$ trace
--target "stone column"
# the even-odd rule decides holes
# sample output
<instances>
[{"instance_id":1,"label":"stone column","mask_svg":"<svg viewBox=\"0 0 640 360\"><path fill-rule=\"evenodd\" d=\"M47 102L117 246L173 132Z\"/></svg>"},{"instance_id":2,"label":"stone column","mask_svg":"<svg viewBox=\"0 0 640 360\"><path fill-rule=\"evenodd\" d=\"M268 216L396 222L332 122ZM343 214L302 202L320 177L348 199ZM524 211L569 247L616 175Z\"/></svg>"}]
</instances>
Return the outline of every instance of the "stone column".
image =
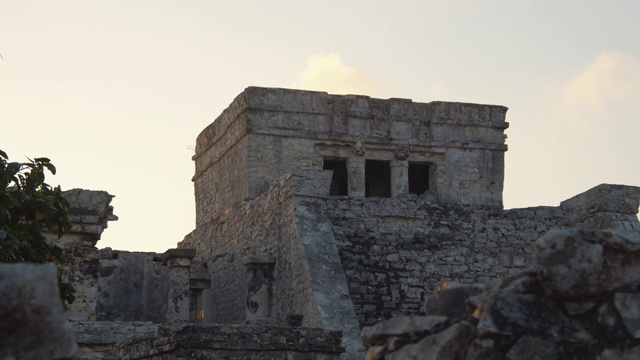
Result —
<instances>
[{"instance_id":1,"label":"stone column","mask_svg":"<svg viewBox=\"0 0 640 360\"><path fill-rule=\"evenodd\" d=\"M188 322L190 319L190 281L189 283L191 260L195 257L196 253L195 249L168 249L162 256L162 260L169 268L169 290L168 295L167 318L167 323L184 322Z\"/></svg>"},{"instance_id":2,"label":"stone column","mask_svg":"<svg viewBox=\"0 0 640 360\"><path fill-rule=\"evenodd\" d=\"M347 159L348 185L348 195L352 197L365 197L365 159L360 157L352 157Z\"/></svg>"},{"instance_id":3,"label":"stone column","mask_svg":"<svg viewBox=\"0 0 640 360\"><path fill-rule=\"evenodd\" d=\"M248 284L246 310L246 320L251 321L267 319L271 316L271 305L274 277L275 256L260 255L258 256L250 256L245 260L245 264L248 274Z\"/></svg>"},{"instance_id":4,"label":"stone column","mask_svg":"<svg viewBox=\"0 0 640 360\"><path fill-rule=\"evenodd\" d=\"M409 192L409 188L408 167L409 165L407 160L392 160L390 163L391 187L391 196L396 197L402 194L405 194Z\"/></svg>"}]
</instances>

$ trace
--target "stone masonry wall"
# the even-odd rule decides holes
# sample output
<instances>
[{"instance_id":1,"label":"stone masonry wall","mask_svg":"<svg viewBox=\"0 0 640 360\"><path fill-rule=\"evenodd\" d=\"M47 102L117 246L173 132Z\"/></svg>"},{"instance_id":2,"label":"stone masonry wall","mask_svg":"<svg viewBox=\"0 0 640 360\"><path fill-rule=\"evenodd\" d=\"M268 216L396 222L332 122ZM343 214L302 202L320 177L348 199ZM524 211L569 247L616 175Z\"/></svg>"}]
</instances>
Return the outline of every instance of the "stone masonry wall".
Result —
<instances>
[{"instance_id":1,"label":"stone masonry wall","mask_svg":"<svg viewBox=\"0 0 640 360\"><path fill-rule=\"evenodd\" d=\"M295 176L286 174L272 184L265 193L231 212L225 217L201 227L187 236L178 246L196 248L198 257L207 261L211 282L211 297L209 313L205 318L217 323L242 323L246 316L248 275L244 265L246 257L264 255L275 258L271 316L264 321L282 324L288 315L297 314L303 315L303 326L343 331L343 345L347 350L343 358L348 359L361 357L364 350L358 335L359 327L329 221L324 214L324 201L327 196L331 175L331 171L307 171Z\"/></svg>"},{"instance_id":2,"label":"stone masonry wall","mask_svg":"<svg viewBox=\"0 0 640 360\"><path fill-rule=\"evenodd\" d=\"M136 253L120 251L113 251L108 248L100 250L100 260L98 268L96 314L94 318L98 321L149 321L160 323L166 321L168 293L169 289L167 267L159 261L159 254L153 253Z\"/></svg>"},{"instance_id":3,"label":"stone masonry wall","mask_svg":"<svg viewBox=\"0 0 640 360\"><path fill-rule=\"evenodd\" d=\"M534 265L530 270L483 285L443 284L440 289L426 298L425 308L426 316L399 317L362 329L362 339L370 346L366 359L420 359L513 360L544 359L550 360L569 359L604 360L639 359L640 355L640 232L633 230L606 230L602 231L570 229L550 231L537 240L532 248Z\"/></svg>"},{"instance_id":4,"label":"stone masonry wall","mask_svg":"<svg viewBox=\"0 0 640 360\"><path fill-rule=\"evenodd\" d=\"M210 148L202 159L196 159L196 165L206 161L207 165L197 165L197 171L193 179L195 188L196 206L196 225L203 224L215 218L248 196L248 174L247 170L248 140L246 135L224 151L224 156L209 159L209 153L219 150L215 147Z\"/></svg>"},{"instance_id":5,"label":"stone masonry wall","mask_svg":"<svg viewBox=\"0 0 640 360\"><path fill-rule=\"evenodd\" d=\"M215 359L273 359L324 360L337 359L344 350L341 346L341 333L319 329L236 325L174 325L159 329L157 334L130 339L116 345L116 353L119 359L157 359L180 358Z\"/></svg>"},{"instance_id":6,"label":"stone masonry wall","mask_svg":"<svg viewBox=\"0 0 640 360\"><path fill-rule=\"evenodd\" d=\"M303 314L303 326L320 326L320 318L315 306L309 280L309 276L295 225L290 188L283 183L276 183L263 195L230 212L218 220L201 225L180 243L179 247L196 248L197 258L207 262L211 281L211 293L215 295L215 300L205 312L211 312L210 319L216 323L241 323L245 321L248 282L247 271L244 264L246 258L255 255L267 255L275 257L275 280L273 286L274 305L271 312L273 318L284 322L288 314Z\"/></svg>"},{"instance_id":7,"label":"stone masonry wall","mask_svg":"<svg viewBox=\"0 0 640 360\"><path fill-rule=\"evenodd\" d=\"M352 300L361 325L369 325L392 316L418 314L424 291L434 291L439 283L452 281L470 284L484 283L492 279L503 278L525 269L531 264L529 253L535 240L550 229L571 227L640 230L640 225L637 216L640 199L640 188L632 186L601 184L561 203L560 207L539 207L505 210L431 203L428 196L405 195L397 198L365 198L331 197L327 202L326 213L331 221L340 256L348 281Z\"/></svg>"},{"instance_id":8,"label":"stone masonry wall","mask_svg":"<svg viewBox=\"0 0 640 360\"><path fill-rule=\"evenodd\" d=\"M194 177L197 206L197 225L204 224L247 197L253 198L263 193L271 182L288 171L309 170L322 170L322 159L326 156L347 160L361 155L360 160L395 160L395 154L399 147L407 148L407 154L400 159L404 167L409 162L429 162L434 166L432 187L441 203L477 204L501 208L505 144L504 130L509 126L505 121L506 108L501 106L443 102L415 103L406 99L378 99L354 95L338 96L321 92L251 87L244 90L219 117L198 136L195 155L196 173ZM364 153L354 156L352 147L361 142L365 149Z\"/></svg>"},{"instance_id":9,"label":"stone masonry wall","mask_svg":"<svg viewBox=\"0 0 640 360\"><path fill-rule=\"evenodd\" d=\"M496 278L503 278L515 272L525 269L530 263L527 255L533 242L543 233L551 228L567 226L563 210L552 207L542 207L502 211L489 209L434 204L412 195L397 198L374 198L354 199L343 197L327 200L327 215L331 220L341 259L349 284L351 296L362 327L393 316L419 313L425 288L433 291L441 281L457 281L465 283L480 283Z\"/></svg>"}]
</instances>

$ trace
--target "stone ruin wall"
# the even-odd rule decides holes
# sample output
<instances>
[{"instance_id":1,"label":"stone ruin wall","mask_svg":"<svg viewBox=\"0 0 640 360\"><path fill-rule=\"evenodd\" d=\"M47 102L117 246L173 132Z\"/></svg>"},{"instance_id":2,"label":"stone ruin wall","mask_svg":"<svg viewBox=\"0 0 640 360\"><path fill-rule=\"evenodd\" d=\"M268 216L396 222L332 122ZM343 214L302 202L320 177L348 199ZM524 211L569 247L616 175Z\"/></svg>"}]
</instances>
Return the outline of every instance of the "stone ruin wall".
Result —
<instances>
[{"instance_id":1,"label":"stone ruin wall","mask_svg":"<svg viewBox=\"0 0 640 360\"><path fill-rule=\"evenodd\" d=\"M329 199L327 209L328 215L334 226L334 232L350 288L350 292L358 318L362 326L371 325L379 321L400 315L418 314L425 291L434 290L438 283L445 281L458 281L464 283L481 283L525 269L529 264L528 252L531 245L540 235L551 228L564 226L566 222L560 208L545 207L505 211L480 209L467 209L454 205L436 205L414 199Z\"/></svg>"},{"instance_id":2,"label":"stone ruin wall","mask_svg":"<svg viewBox=\"0 0 640 360\"><path fill-rule=\"evenodd\" d=\"M558 207L538 207L504 210L433 204L427 200L410 195L398 198L330 198L327 202L327 215L331 221L356 312L361 325L370 325L393 316L418 314L425 294L435 290L439 283L453 281L468 284L484 283L497 278L503 278L526 269L531 265L531 244L550 229L564 228L626 229L640 230L637 217L640 189L622 185L601 185L565 201Z\"/></svg>"},{"instance_id":3,"label":"stone ruin wall","mask_svg":"<svg viewBox=\"0 0 640 360\"><path fill-rule=\"evenodd\" d=\"M575 227L640 229L636 215L638 200L637 187L601 185L564 202L558 207L544 206L531 208L504 210L475 206L435 204L426 197L407 195L394 198L327 197L328 172L307 171L278 179L264 195L247 202L220 222L195 231L179 246L196 248L201 259L209 259L209 271L212 277L212 292L216 294L213 322L236 323L244 321L247 277L242 258L252 255L269 254L276 259L274 294L274 317L283 321L288 314L304 313L306 326L319 325L317 310L306 299L314 299L313 273L329 270L313 260L324 258L316 249L336 245L340 263L337 272L344 271L350 296L360 327L398 315L418 314L425 293L433 291L440 282L482 283L527 269L531 265L529 253L533 242L550 229ZM316 242L312 247L303 239L312 233ZM303 224L299 218L312 214L313 220ZM291 294L300 294L300 298L292 302ZM291 279L292 274L302 276L299 280ZM595 224L592 219L608 219Z\"/></svg>"},{"instance_id":4,"label":"stone ruin wall","mask_svg":"<svg viewBox=\"0 0 640 360\"><path fill-rule=\"evenodd\" d=\"M345 159L354 170L364 172L365 159L390 161L392 167L406 168L408 162L426 162L433 165L431 185L441 203L479 204L502 208L502 187L504 172L505 130L509 124L504 121L507 108L500 106L438 102L423 104L404 99L385 100L353 95L341 96L318 92L250 87L240 94L222 114L198 136L195 155L196 173L194 177L198 226L205 224L248 198L254 198L265 191L270 183L287 171L310 170L322 170L323 158ZM354 146L358 141L364 144L365 152L363 156L353 155ZM397 158L398 148L406 148L409 154Z\"/></svg>"},{"instance_id":5,"label":"stone ruin wall","mask_svg":"<svg viewBox=\"0 0 640 360\"><path fill-rule=\"evenodd\" d=\"M444 283L434 292L425 297L425 316L403 316L394 318L363 329L361 338L369 346L366 359L381 360L428 358L479 360L526 360L534 358L551 360L568 359L605 360L639 359L640 352L640 230L596 230L568 229L549 231L536 241L531 250L534 267L506 278L483 284Z\"/></svg>"},{"instance_id":6,"label":"stone ruin wall","mask_svg":"<svg viewBox=\"0 0 640 360\"><path fill-rule=\"evenodd\" d=\"M247 299L249 276L246 265L247 259L257 256L266 256L274 259L272 294L269 317L257 319L257 323L284 324L290 315L302 315L302 326L343 331L343 345L350 351L360 352L360 355L349 355L360 357L363 351L362 344L358 337L359 328L331 231L331 226L323 213L323 203L317 201L318 192L326 196L331 178L331 172L307 171L305 177L286 174L272 184L265 193L233 210L217 221L200 227L186 237L178 247L196 248L198 258L206 262L211 280L209 307L204 310L212 314L211 322L232 324L242 323L249 318L247 311Z\"/></svg>"},{"instance_id":7,"label":"stone ruin wall","mask_svg":"<svg viewBox=\"0 0 640 360\"><path fill-rule=\"evenodd\" d=\"M197 258L206 262L211 280L211 292L215 297L211 308L206 310L212 314L211 321L215 323L241 323L245 321L246 309L248 274L245 264L249 256L260 255L272 256L276 258L274 273L277 274L273 286L274 306L272 310L273 317L284 321L289 314L304 314L304 326L320 325L320 318L309 300L313 298L308 283L308 275L295 225L290 193L287 188L274 185L271 190L236 209L232 209L216 222L210 222L191 233L180 243L179 247L196 249Z\"/></svg>"}]
</instances>

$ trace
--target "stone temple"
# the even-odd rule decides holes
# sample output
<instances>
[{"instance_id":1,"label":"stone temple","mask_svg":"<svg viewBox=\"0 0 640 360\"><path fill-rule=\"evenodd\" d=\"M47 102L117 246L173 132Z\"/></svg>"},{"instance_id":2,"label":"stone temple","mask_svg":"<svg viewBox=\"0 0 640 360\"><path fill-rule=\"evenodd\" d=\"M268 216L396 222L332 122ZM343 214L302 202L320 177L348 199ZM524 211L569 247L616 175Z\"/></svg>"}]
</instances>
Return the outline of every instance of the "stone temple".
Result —
<instances>
[{"instance_id":1,"label":"stone temple","mask_svg":"<svg viewBox=\"0 0 640 360\"><path fill-rule=\"evenodd\" d=\"M502 201L507 108L502 106L447 102L416 103L406 99L377 99L363 96L271 88L248 87L197 137L195 163L196 228L165 254L127 252L94 247L108 221L113 217L108 193L82 191L71 198L76 214L74 231L62 239L67 252L74 255L68 274L79 291L69 313L79 345L78 358L105 356L129 358L177 358L193 353L204 358L364 359L361 328L395 316L423 314L423 301L442 281L475 284L503 278L531 268L530 252L535 240L552 228L575 228L640 230L637 214L640 200L640 187L601 184L557 205L504 210Z\"/></svg>"}]
</instances>

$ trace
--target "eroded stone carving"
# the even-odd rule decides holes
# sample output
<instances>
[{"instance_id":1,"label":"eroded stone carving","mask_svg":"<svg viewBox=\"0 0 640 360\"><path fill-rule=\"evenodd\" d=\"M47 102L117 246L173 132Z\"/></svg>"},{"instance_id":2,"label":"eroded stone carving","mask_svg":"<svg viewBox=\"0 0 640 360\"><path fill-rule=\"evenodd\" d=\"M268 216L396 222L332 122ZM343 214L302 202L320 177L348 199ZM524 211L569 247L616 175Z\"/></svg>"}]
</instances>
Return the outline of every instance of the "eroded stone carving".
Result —
<instances>
[{"instance_id":1,"label":"eroded stone carving","mask_svg":"<svg viewBox=\"0 0 640 360\"><path fill-rule=\"evenodd\" d=\"M400 145L396 147L395 156L395 158L399 160L405 160L409 157L410 151L410 146L406 145Z\"/></svg>"},{"instance_id":2,"label":"eroded stone carving","mask_svg":"<svg viewBox=\"0 0 640 360\"><path fill-rule=\"evenodd\" d=\"M356 141L356 142L353 147L353 151L352 149L353 154L360 157L364 156L366 150L362 141Z\"/></svg>"}]
</instances>

